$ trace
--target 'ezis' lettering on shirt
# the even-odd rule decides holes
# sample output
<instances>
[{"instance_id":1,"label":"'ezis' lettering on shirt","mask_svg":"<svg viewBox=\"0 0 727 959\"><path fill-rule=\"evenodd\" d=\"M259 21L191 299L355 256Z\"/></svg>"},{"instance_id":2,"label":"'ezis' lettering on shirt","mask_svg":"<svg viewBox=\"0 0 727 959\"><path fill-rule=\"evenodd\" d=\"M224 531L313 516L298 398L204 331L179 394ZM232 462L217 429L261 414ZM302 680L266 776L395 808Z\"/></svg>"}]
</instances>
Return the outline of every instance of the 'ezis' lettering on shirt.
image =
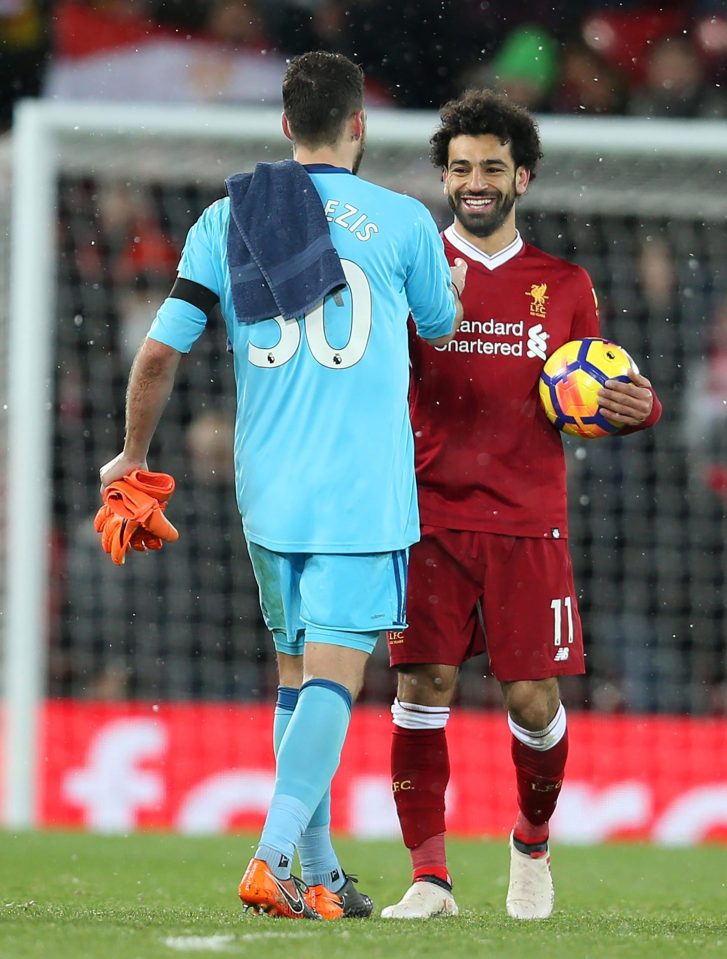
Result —
<instances>
[{"instance_id":1,"label":"'ezis' lettering on shirt","mask_svg":"<svg viewBox=\"0 0 727 959\"><path fill-rule=\"evenodd\" d=\"M336 199L328 199L325 205L325 215L328 221L344 227L362 242L368 241L373 234L380 232L379 227L357 208L347 203L342 203Z\"/></svg>"}]
</instances>

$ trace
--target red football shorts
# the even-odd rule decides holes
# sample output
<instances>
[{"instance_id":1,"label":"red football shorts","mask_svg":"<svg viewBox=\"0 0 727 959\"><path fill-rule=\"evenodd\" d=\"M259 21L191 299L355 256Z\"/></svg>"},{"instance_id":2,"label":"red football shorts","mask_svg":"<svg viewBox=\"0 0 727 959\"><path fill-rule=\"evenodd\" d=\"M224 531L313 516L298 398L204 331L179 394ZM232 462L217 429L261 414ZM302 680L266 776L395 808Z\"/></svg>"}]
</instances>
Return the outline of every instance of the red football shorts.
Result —
<instances>
[{"instance_id":1,"label":"red football shorts","mask_svg":"<svg viewBox=\"0 0 727 959\"><path fill-rule=\"evenodd\" d=\"M576 675L585 672L582 631L567 540L526 538L423 526L421 541L410 548L407 614L410 629L387 633L391 665L426 663L458 666L471 657L487 651L492 672L499 681L537 680L560 675Z\"/></svg>"}]
</instances>

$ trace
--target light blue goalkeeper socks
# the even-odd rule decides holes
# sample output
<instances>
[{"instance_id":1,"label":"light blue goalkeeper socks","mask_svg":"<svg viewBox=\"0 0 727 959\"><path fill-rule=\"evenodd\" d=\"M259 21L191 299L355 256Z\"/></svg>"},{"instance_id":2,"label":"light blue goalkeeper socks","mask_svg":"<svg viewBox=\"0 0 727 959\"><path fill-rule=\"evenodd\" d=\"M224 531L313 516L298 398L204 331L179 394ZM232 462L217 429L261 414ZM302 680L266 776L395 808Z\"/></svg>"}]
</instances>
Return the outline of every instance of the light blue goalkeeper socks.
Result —
<instances>
[{"instance_id":1,"label":"light blue goalkeeper socks","mask_svg":"<svg viewBox=\"0 0 727 959\"><path fill-rule=\"evenodd\" d=\"M313 814L298 844L298 854L300 859L303 881L310 886L321 884L336 893L345 883L345 875L333 847L330 835L330 826L331 814L330 809L331 797L329 788ZM273 735L274 752L276 756L298 700L299 691L295 688L279 686L274 716Z\"/></svg>"},{"instance_id":2,"label":"light blue goalkeeper socks","mask_svg":"<svg viewBox=\"0 0 727 959\"><path fill-rule=\"evenodd\" d=\"M335 892L343 886L345 877L330 841L330 782L337 768L350 719L351 695L345 687L329 680L317 679L304 684L296 700L296 691L287 687L280 687L275 711L274 740L277 757L277 771L275 791L256 856L266 861L278 878L287 878L297 845L301 861L304 881L310 885L321 884Z\"/></svg>"}]
</instances>

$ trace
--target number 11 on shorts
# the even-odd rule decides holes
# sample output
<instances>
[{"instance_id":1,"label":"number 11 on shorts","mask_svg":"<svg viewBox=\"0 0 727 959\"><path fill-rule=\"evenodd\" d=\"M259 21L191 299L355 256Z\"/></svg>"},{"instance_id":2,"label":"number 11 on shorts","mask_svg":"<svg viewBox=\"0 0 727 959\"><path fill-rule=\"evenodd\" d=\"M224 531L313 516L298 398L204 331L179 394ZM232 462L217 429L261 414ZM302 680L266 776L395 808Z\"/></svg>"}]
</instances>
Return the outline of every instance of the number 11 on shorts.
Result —
<instances>
[{"instance_id":1,"label":"number 11 on shorts","mask_svg":"<svg viewBox=\"0 0 727 959\"><path fill-rule=\"evenodd\" d=\"M563 609L565 606L567 623L567 643L572 644L574 640L574 630L572 606L572 600L570 596L567 596L563 599L553 599L551 602L551 609L553 610L554 626L554 646L561 647L563 640Z\"/></svg>"}]
</instances>

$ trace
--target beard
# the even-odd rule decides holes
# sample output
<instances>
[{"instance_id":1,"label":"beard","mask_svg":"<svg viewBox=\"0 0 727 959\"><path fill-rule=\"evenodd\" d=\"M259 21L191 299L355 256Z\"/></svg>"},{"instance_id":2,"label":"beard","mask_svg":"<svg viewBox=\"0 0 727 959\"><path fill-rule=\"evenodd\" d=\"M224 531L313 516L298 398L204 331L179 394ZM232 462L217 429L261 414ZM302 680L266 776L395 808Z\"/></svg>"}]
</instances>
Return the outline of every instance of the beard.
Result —
<instances>
[{"instance_id":1,"label":"beard","mask_svg":"<svg viewBox=\"0 0 727 959\"><path fill-rule=\"evenodd\" d=\"M352 167L352 173L356 175L360 167L366 147L366 132L364 128L358 148L358 151L353 160Z\"/></svg>"},{"instance_id":2,"label":"beard","mask_svg":"<svg viewBox=\"0 0 727 959\"><path fill-rule=\"evenodd\" d=\"M454 195L447 193L447 201L456 218L467 231L478 238L484 238L492 235L503 225L513 207L517 197L514 179L512 186L508 193L491 192L480 194L480 196L494 199L494 203L490 209L479 212L473 212L465 208L461 199L461 195L464 191Z\"/></svg>"}]
</instances>

